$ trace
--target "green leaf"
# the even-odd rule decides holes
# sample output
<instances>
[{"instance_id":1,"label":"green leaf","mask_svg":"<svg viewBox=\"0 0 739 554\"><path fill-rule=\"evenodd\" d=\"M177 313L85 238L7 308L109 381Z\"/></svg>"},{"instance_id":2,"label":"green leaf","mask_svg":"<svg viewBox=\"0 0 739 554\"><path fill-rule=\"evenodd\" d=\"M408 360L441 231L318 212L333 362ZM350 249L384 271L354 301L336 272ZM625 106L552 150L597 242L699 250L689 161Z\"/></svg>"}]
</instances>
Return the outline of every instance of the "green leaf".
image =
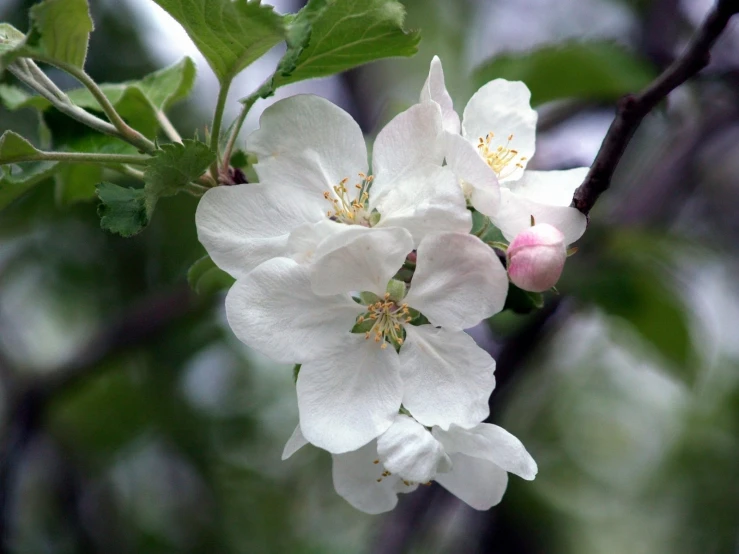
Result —
<instances>
[{"instance_id":1,"label":"green leaf","mask_svg":"<svg viewBox=\"0 0 739 554\"><path fill-rule=\"evenodd\" d=\"M17 29L11 25L6 23L0 23L0 75L2 71L20 55L20 49L25 39L25 35Z\"/></svg>"},{"instance_id":2,"label":"green leaf","mask_svg":"<svg viewBox=\"0 0 739 554\"><path fill-rule=\"evenodd\" d=\"M102 182L97 185L97 194L101 202L98 208L98 214L101 219L101 227L113 233L126 237L132 236L143 230L149 223L157 198L147 194L144 189L136 189L123 187L109 182Z\"/></svg>"},{"instance_id":3,"label":"green leaf","mask_svg":"<svg viewBox=\"0 0 739 554\"><path fill-rule=\"evenodd\" d=\"M508 292L503 310L510 310L515 313L520 314L526 314L543 307L544 303L544 298L542 293L536 293L522 290L510 282Z\"/></svg>"},{"instance_id":4,"label":"green leaf","mask_svg":"<svg viewBox=\"0 0 739 554\"><path fill-rule=\"evenodd\" d=\"M138 86L157 109L164 111L177 102L186 98L191 92L195 82L197 69L194 62L190 57L185 57L180 61L166 68L153 72L137 82L123 83L127 86Z\"/></svg>"},{"instance_id":5,"label":"green leaf","mask_svg":"<svg viewBox=\"0 0 739 554\"><path fill-rule=\"evenodd\" d=\"M103 179L103 169L101 166L89 164L61 164L55 175L55 198L58 205L63 206L68 206L77 202L90 200L94 198L96 193L96 185Z\"/></svg>"},{"instance_id":6,"label":"green leaf","mask_svg":"<svg viewBox=\"0 0 739 554\"><path fill-rule=\"evenodd\" d=\"M280 63L272 84L273 88L307 79L332 75L378 59L397 56L413 56L417 51L421 35L417 32L407 32L402 28L405 12L403 5L395 0L311 0L290 22L288 29L288 50Z\"/></svg>"},{"instance_id":7,"label":"green leaf","mask_svg":"<svg viewBox=\"0 0 739 554\"><path fill-rule=\"evenodd\" d=\"M217 267L209 256L204 256L193 264L188 271L187 276L188 282L191 288L199 295L211 295L229 288L236 281L229 274Z\"/></svg>"},{"instance_id":8,"label":"green leaf","mask_svg":"<svg viewBox=\"0 0 739 554\"><path fill-rule=\"evenodd\" d=\"M507 54L494 57L474 71L473 80L479 87L494 79L522 80L532 92L532 104L536 105L556 99L571 98L590 100L612 101L629 92L636 92L648 84L656 75L655 69L642 59L614 43L606 42L574 42L561 45L549 46L525 53Z\"/></svg>"},{"instance_id":9,"label":"green leaf","mask_svg":"<svg viewBox=\"0 0 739 554\"><path fill-rule=\"evenodd\" d=\"M30 47L35 52L39 52L55 60L81 68L85 65L89 36L93 29L93 23L90 17L87 0L45 0L32 7L30 11L31 21L31 31L26 40L26 47Z\"/></svg>"},{"instance_id":10,"label":"green leaf","mask_svg":"<svg viewBox=\"0 0 739 554\"><path fill-rule=\"evenodd\" d=\"M63 163L59 165L58 171L55 175L55 197L57 204L63 207L77 202L92 200L96 195L96 186L103 178L103 169L100 165ZM60 144L61 149L65 151L96 153L121 154L136 154L136 148L129 144L112 137L95 133L90 133L78 139Z\"/></svg>"},{"instance_id":11,"label":"green leaf","mask_svg":"<svg viewBox=\"0 0 739 554\"><path fill-rule=\"evenodd\" d=\"M215 160L215 154L206 144L198 141L187 139L181 144L175 143L164 145L149 162L144 174L147 193L158 196L170 196L179 193L188 182L198 179Z\"/></svg>"},{"instance_id":12,"label":"green leaf","mask_svg":"<svg viewBox=\"0 0 739 554\"><path fill-rule=\"evenodd\" d=\"M36 185L51 177L58 168L57 162L43 161L45 162L34 162L24 163L22 167L18 166L4 166L0 167L0 209L3 209L15 200L30 190Z\"/></svg>"},{"instance_id":13,"label":"green leaf","mask_svg":"<svg viewBox=\"0 0 739 554\"><path fill-rule=\"evenodd\" d=\"M222 84L229 82L234 76L285 38L285 30L282 17L273 11L271 6L261 5L258 0L154 0L182 25L208 62Z\"/></svg>"},{"instance_id":14,"label":"green leaf","mask_svg":"<svg viewBox=\"0 0 739 554\"><path fill-rule=\"evenodd\" d=\"M303 51L308 44L312 33L312 27L315 20L322 15L327 5L327 0L309 0L305 6L295 15L289 17L286 36L287 50L279 62L276 73L285 76L289 75L295 71L298 60Z\"/></svg>"},{"instance_id":15,"label":"green leaf","mask_svg":"<svg viewBox=\"0 0 739 554\"><path fill-rule=\"evenodd\" d=\"M6 131L0 138L0 164L10 164L18 161L22 161L29 156L40 155L40 151L35 148L31 143L17 133L10 131Z\"/></svg>"},{"instance_id":16,"label":"green leaf","mask_svg":"<svg viewBox=\"0 0 739 554\"><path fill-rule=\"evenodd\" d=\"M181 191L190 181L197 180L215 159L215 155L206 144L193 140L184 140L183 144L175 143L162 146L148 162L144 175L145 187L141 189L126 188L107 182L100 183L97 187L97 194L101 202L98 209L102 228L125 237L129 237L143 230L150 221L158 199L163 196L172 196Z\"/></svg>"},{"instance_id":17,"label":"green leaf","mask_svg":"<svg viewBox=\"0 0 739 554\"><path fill-rule=\"evenodd\" d=\"M32 96L28 94L20 88L15 86L4 84L0 84L0 100L9 111L13 111L24 108L34 108L41 111L45 110L51 105L49 101L40 96Z\"/></svg>"}]
</instances>

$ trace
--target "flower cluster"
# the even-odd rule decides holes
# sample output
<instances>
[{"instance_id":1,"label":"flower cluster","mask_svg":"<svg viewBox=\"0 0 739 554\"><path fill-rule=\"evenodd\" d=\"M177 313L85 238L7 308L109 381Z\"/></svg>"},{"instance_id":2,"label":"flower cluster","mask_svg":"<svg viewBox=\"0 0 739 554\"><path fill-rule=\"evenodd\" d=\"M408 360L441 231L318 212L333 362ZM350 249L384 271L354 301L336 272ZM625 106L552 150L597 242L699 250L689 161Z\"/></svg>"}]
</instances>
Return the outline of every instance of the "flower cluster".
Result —
<instances>
[{"instance_id":1,"label":"flower cluster","mask_svg":"<svg viewBox=\"0 0 739 554\"><path fill-rule=\"evenodd\" d=\"M545 172L525 170L534 150L536 114L529 105L530 93L523 83L495 80L481 88L468 102L461 121L446 90L440 61L435 57L418 103L396 117L376 136L370 165L364 137L357 123L344 111L320 97L301 94L278 102L264 112L258 129L247 140L247 150L256 156L259 183L217 187L206 192L197 210L198 235L214 262L237 278L226 299L227 320L236 335L248 345L278 361L301 364L296 384L300 423L285 447L284 459L308 442L333 454L333 479L337 492L358 509L374 514L394 508L398 495L435 480L476 509L487 509L501 500L509 472L533 480L537 466L521 443L502 428L483 422L489 414L488 400L495 385L495 361L463 331L503 309L510 281L527 290L542 291L553 286L562 271L567 245L583 234L586 219L569 205L573 190L582 181L586 168ZM492 246L471 233L473 211L484 214L510 243L503 263ZM498 241L493 245L500 251L507 247Z\"/></svg>"}]
</instances>

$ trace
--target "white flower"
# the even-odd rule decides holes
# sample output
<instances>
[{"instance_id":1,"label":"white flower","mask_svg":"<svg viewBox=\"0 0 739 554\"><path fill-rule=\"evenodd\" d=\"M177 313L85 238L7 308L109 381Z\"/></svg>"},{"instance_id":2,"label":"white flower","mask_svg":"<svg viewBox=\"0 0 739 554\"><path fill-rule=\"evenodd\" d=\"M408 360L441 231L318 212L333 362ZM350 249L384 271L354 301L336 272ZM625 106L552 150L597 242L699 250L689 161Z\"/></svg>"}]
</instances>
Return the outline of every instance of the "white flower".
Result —
<instances>
[{"instance_id":1,"label":"white flower","mask_svg":"<svg viewBox=\"0 0 739 554\"><path fill-rule=\"evenodd\" d=\"M507 250L507 268L510 279L515 285L524 290L535 292L543 292L553 287L561 276L567 256L567 252L563 234L556 227L543 223L534 225L518 234L511 242Z\"/></svg>"},{"instance_id":2,"label":"white flower","mask_svg":"<svg viewBox=\"0 0 739 554\"><path fill-rule=\"evenodd\" d=\"M588 167L559 171L524 171L534 153L537 113L530 106L530 92L524 83L497 79L486 84L474 94L464 109L460 132L459 118L453 108L451 99L445 87L443 71L439 58L435 56L431 63L429 75L421 94L421 100L433 100L441 107L445 134L445 152L447 164L461 180L467 197L476 209L490 218L508 240L527 228L533 215L538 223L547 223L557 228L564 234L567 244L574 242L585 232L586 217L570 205L574 191L584 180Z\"/></svg>"},{"instance_id":3,"label":"white flower","mask_svg":"<svg viewBox=\"0 0 739 554\"><path fill-rule=\"evenodd\" d=\"M433 479L475 509L486 510L500 502L507 486L507 473L511 472L527 480L535 479L537 471L536 463L518 439L500 427L492 424L480 423L468 429L452 425L447 432L436 426L429 430L407 415L397 414L391 426L377 439L355 451L333 456L333 479L336 492L358 509L371 514L386 512L395 508L398 493L412 492L421 484L429 484ZM283 451L283 461L307 443L298 426Z\"/></svg>"},{"instance_id":4,"label":"white flower","mask_svg":"<svg viewBox=\"0 0 739 554\"><path fill-rule=\"evenodd\" d=\"M423 425L447 428L453 423L470 428L488 415L487 400L494 386L495 361L462 330L501 310L507 293L507 273L491 249L471 234L439 233L426 236L417 248L417 266L406 298L390 298L385 292L389 281L397 273L414 244L411 234L403 228L387 228L368 233L356 228L328 238L328 251L318 264L304 265L283 257L269 260L236 282L226 298L227 317L235 334L246 343L278 361L302 363L296 386L302 431L310 442L335 454L355 450L386 431L402 403ZM380 298L363 304L356 303L348 294L353 291L368 291ZM412 309L424 314L431 324L410 325ZM350 332L357 321L372 323L366 334Z\"/></svg>"},{"instance_id":5,"label":"white flower","mask_svg":"<svg viewBox=\"0 0 739 554\"><path fill-rule=\"evenodd\" d=\"M261 183L217 187L210 190L201 199L196 215L199 239L217 265L237 277L246 274L261 263L276 256L291 257L300 262L310 261L319 243L329 235L339 233L352 226L367 228L401 227L410 231L416 246L427 233L441 231L470 232L471 218L452 172L443 167L441 111L436 103L429 102L416 105L395 117L379 134L374 144L373 175L369 175L367 152L361 129L349 114L323 98L310 95L297 95L277 102L262 114L259 129L248 138L247 149L259 157L255 168Z\"/></svg>"}]
</instances>

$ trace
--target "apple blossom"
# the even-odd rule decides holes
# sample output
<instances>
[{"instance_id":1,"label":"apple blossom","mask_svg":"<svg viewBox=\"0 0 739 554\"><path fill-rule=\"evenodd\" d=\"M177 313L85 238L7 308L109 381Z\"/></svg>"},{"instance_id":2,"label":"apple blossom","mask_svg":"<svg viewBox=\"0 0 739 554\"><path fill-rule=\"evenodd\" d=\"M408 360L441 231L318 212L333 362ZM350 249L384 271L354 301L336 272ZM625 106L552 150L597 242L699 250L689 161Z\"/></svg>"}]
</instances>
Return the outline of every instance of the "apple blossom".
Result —
<instances>
[{"instance_id":1,"label":"apple blossom","mask_svg":"<svg viewBox=\"0 0 739 554\"><path fill-rule=\"evenodd\" d=\"M329 235L341 233L350 227L373 228L403 227L410 232L416 247L426 234L439 231L470 232L471 218L452 171L442 167L443 155L440 138L442 131L441 111L435 102L427 102L413 106L390 121L376 137L373 154L373 175L369 174L367 151L362 131L349 114L323 98L310 95L298 95L281 100L265 110L258 129L248 138L247 149L259 157L255 168L261 183L216 187L205 193L197 209L196 218L199 239L217 265L237 277L244 275L266 260L280 256L291 257L302 263L311 260L319 243Z\"/></svg>"},{"instance_id":2,"label":"apple blossom","mask_svg":"<svg viewBox=\"0 0 739 554\"><path fill-rule=\"evenodd\" d=\"M545 223L534 225L518 234L511 242L507 250L507 270L511 281L521 289L533 292L543 292L553 287L560 278L567 256L567 251L563 234L557 228Z\"/></svg>"},{"instance_id":3,"label":"apple blossom","mask_svg":"<svg viewBox=\"0 0 739 554\"><path fill-rule=\"evenodd\" d=\"M394 298L385 290L415 244L409 231L397 227L365 232L358 227L330 237L318 248L327 250L318 263L307 265L285 258L273 258L235 282L226 299L228 322L240 340L278 361L302 363L297 382L298 407L303 434L312 443L335 454L355 450L386 431L402 403L423 425L447 428L452 424L470 427L488 415L487 400L494 386L495 361L462 330L501 310L507 293L507 274L491 248L470 234L438 233L426 236L417 247L417 264L406 298ZM420 312L431 324L412 325L411 319ZM349 294L356 291L364 291L358 303Z\"/></svg>"},{"instance_id":4,"label":"apple blossom","mask_svg":"<svg viewBox=\"0 0 739 554\"><path fill-rule=\"evenodd\" d=\"M534 153L537 113L530 106L530 92L523 82L496 79L481 87L470 99L464 110L460 129L459 120L445 86L442 65L437 56L431 62L429 75L421 93L421 100L433 100L440 106L445 133L445 154L447 164L461 181L466 196L474 208L488 216L508 240L527 228L532 215L538 222L551 224L563 233L567 244L574 242L583 234L586 226L586 217L570 205L574 191L587 174L588 168L578 168L561 171L539 171L525 170Z\"/></svg>"},{"instance_id":5,"label":"apple blossom","mask_svg":"<svg viewBox=\"0 0 739 554\"><path fill-rule=\"evenodd\" d=\"M333 455L333 481L337 493L358 509L371 514L376 514L392 510L397 502L397 494L413 492L421 484L429 484L434 480L475 509L486 510L500 502L507 486L507 473L511 472L527 480L535 479L537 471L536 463L518 439L500 427L492 424L479 423L468 429L453 425L446 431L438 427L428 429L408 415L396 414L391 426L375 440L352 452ZM302 435L300 424L286 445L283 455L284 461L308 442Z\"/></svg>"}]
</instances>

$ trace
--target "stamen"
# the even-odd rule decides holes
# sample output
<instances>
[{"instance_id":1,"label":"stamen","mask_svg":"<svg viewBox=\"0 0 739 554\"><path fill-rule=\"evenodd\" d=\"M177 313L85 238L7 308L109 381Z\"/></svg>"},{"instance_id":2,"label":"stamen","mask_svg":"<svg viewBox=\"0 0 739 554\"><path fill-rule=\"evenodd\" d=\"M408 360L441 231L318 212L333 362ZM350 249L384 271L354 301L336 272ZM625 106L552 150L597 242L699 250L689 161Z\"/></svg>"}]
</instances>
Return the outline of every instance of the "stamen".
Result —
<instances>
[{"instance_id":1,"label":"stamen","mask_svg":"<svg viewBox=\"0 0 739 554\"><path fill-rule=\"evenodd\" d=\"M478 149L481 155L486 162L495 172L501 178L507 177L514 172L511 168L524 168L522 163L528 159L524 156L518 157L518 150L511 148L510 145L515 135L510 134L505 145L491 146L491 142L495 135L491 131L484 139L480 137L478 143Z\"/></svg>"}]
</instances>

